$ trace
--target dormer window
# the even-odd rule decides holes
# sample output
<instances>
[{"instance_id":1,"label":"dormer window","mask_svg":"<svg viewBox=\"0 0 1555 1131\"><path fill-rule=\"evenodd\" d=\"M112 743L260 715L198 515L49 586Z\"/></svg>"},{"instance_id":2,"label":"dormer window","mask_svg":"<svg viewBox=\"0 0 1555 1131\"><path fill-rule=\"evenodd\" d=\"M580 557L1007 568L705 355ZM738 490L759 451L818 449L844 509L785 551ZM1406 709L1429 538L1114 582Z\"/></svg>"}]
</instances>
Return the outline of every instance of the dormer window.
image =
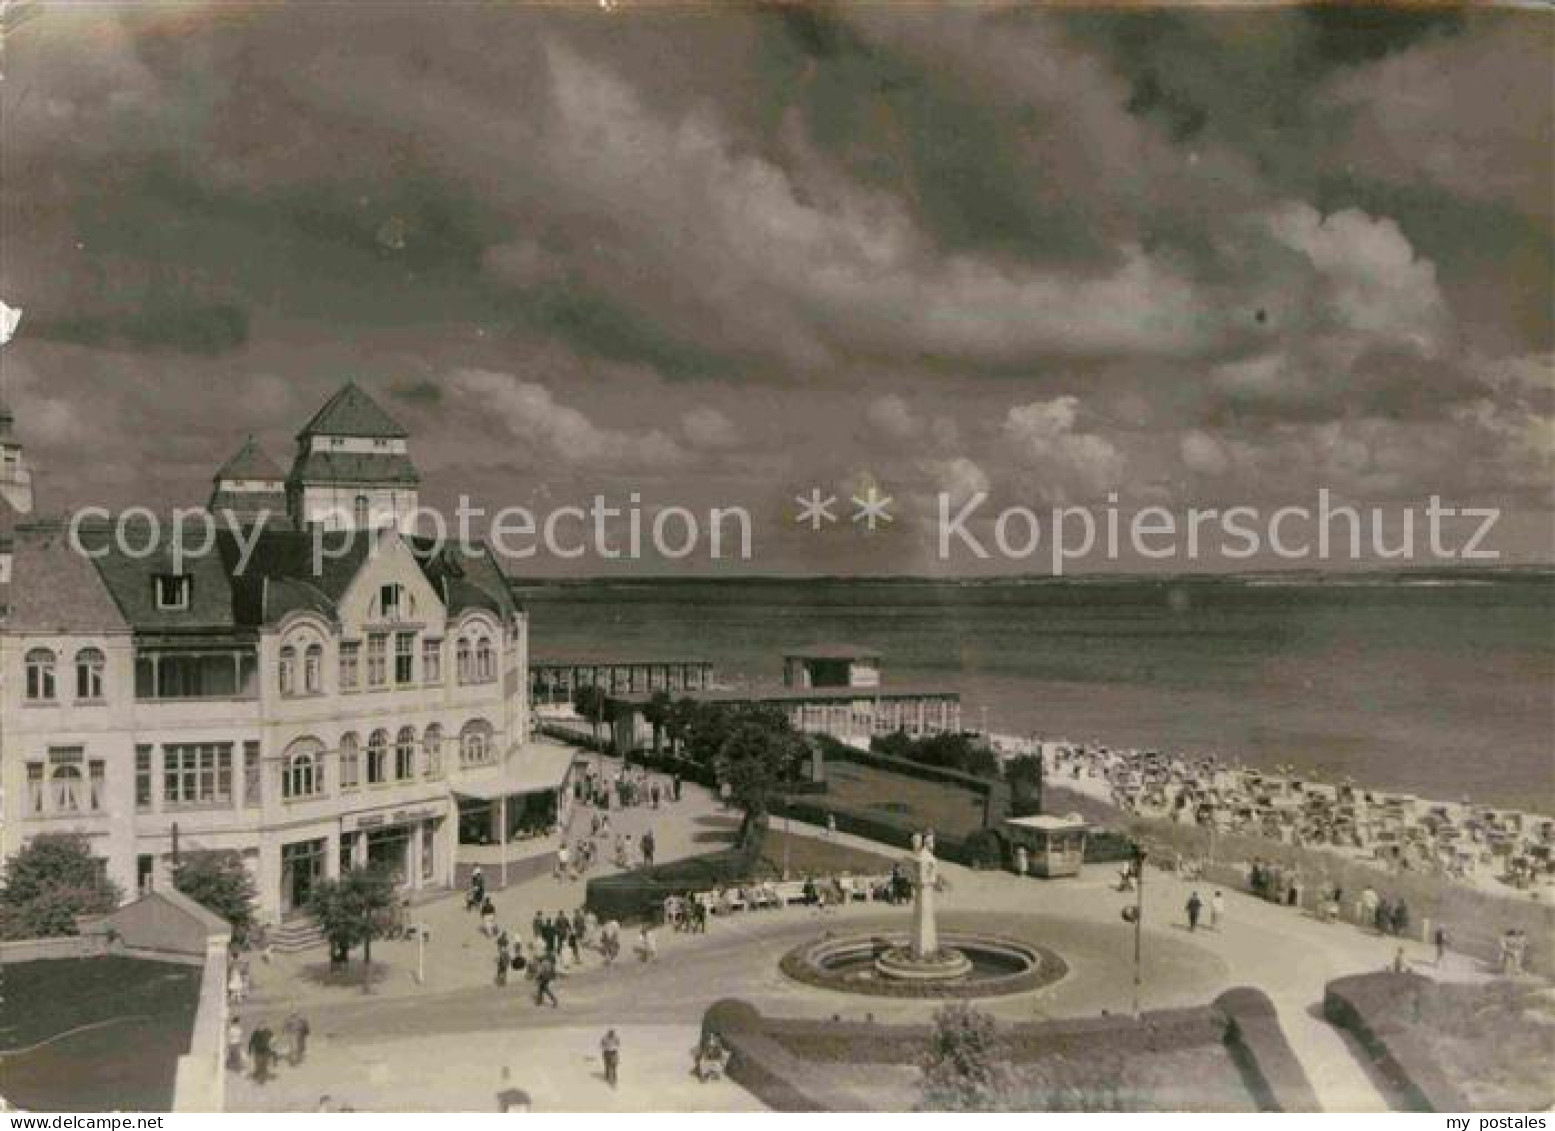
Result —
<instances>
[{"instance_id":1,"label":"dormer window","mask_svg":"<svg viewBox=\"0 0 1555 1131\"><path fill-rule=\"evenodd\" d=\"M159 610L187 610L190 606L192 590L192 577L187 574L164 574L154 576L154 590L156 606Z\"/></svg>"}]
</instances>

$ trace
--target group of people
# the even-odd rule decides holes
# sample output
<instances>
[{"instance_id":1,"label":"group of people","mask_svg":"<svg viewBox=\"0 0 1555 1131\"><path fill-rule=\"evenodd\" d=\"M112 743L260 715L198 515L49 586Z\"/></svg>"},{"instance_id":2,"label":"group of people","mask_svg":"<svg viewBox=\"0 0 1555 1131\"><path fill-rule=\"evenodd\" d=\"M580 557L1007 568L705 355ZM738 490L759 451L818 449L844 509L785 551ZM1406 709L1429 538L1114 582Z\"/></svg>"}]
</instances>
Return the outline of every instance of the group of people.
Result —
<instances>
[{"instance_id":1,"label":"group of people","mask_svg":"<svg viewBox=\"0 0 1555 1131\"><path fill-rule=\"evenodd\" d=\"M1502 973L1508 975L1520 975L1524 973L1526 956L1527 940L1526 932L1521 929L1512 928L1502 933L1499 942L1499 968Z\"/></svg>"},{"instance_id":2,"label":"group of people","mask_svg":"<svg viewBox=\"0 0 1555 1131\"><path fill-rule=\"evenodd\" d=\"M679 773L667 776L651 773L642 768L629 768L623 765L612 775L590 766L574 783L574 800L605 811L615 808L628 808L645 804L656 810L664 803L681 801L683 781Z\"/></svg>"},{"instance_id":3,"label":"group of people","mask_svg":"<svg viewBox=\"0 0 1555 1131\"><path fill-rule=\"evenodd\" d=\"M263 1084L272 1078L274 1069L283 1055L291 1066L301 1065L306 1056L311 1027L305 1017L293 1010L285 1019L281 1027L282 1047L269 1025L262 1021L245 1035L243 1024L235 1014L229 1021L226 1036L226 1069L240 1074L248 1070L256 1084Z\"/></svg>"}]
</instances>

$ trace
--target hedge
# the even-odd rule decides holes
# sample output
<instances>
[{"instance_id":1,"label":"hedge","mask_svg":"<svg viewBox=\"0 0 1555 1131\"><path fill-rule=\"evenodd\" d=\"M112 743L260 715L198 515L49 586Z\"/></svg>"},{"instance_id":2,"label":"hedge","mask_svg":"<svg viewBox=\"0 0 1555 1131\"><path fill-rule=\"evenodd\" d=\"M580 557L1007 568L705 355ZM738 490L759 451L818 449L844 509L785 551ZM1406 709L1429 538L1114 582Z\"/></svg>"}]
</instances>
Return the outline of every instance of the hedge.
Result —
<instances>
[{"instance_id":1,"label":"hedge","mask_svg":"<svg viewBox=\"0 0 1555 1131\"><path fill-rule=\"evenodd\" d=\"M1383 972L1343 977L1327 984L1322 1007L1326 1020L1351 1032L1383 1076L1396 1091L1409 1112L1458 1112L1471 1110L1468 1100L1449 1080L1433 1056L1394 1019L1401 1007L1435 987L1429 978L1410 972Z\"/></svg>"},{"instance_id":2,"label":"hedge","mask_svg":"<svg viewBox=\"0 0 1555 1131\"><path fill-rule=\"evenodd\" d=\"M682 859L655 866L589 879L586 886L585 905L602 920L616 919L621 922L651 919L658 915L666 897L693 891L710 890L748 879L759 856L765 825L749 819L742 827L737 845L732 848Z\"/></svg>"},{"instance_id":3,"label":"hedge","mask_svg":"<svg viewBox=\"0 0 1555 1131\"><path fill-rule=\"evenodd\" d=\"M1001 1042L1012 1065L1038 1065L1052 1057L1065 1057L1080 1065L1095 1060L1099 1051L1128 1058L1222 1043L1242 1070L1244 1082L1262 1109L1284 1111L1317 1111L1317 1098L1280 1029L1274 1007L1261 992L1243 988L1226 992L1211 1005L1146 1013L1141 1020L1117 1016L1000 1025ZM731 1050L730 1076L771 1106L786 1111L863 1111L857 1096L828 1091L811 1067L815 1064L918 1065L933 1035L930 1025L893 1025L853 1021L768 1018L743 1001L724 999L704 1014L704 1031L715 1032Z\"/></svg>"},{"instance_id":4,"label":"hedge","mask_svg":"<svg viewBox=\"0 0 1555 1131\"><path fill-rule=\"evenodd\" d=\"M1317 1112L1322 1110L1319 1099L1280 1026L1276 1009L1266 994L1254 988L1238 987L1221 994L1213 1004L1227 1019L1226 1046L1261 1110L1288 1112Z\"/></svg>"}]
</instances>

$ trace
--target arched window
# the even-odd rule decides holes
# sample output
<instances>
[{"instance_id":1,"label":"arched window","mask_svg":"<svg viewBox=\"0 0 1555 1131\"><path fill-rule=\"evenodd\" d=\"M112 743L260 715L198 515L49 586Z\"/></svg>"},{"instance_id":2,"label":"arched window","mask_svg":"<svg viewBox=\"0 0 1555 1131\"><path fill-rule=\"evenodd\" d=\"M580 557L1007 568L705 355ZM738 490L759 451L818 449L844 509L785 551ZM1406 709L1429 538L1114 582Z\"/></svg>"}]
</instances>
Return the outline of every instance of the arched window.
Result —
<instances>
[{"instance_id":1,"label":"arched window","mask_svg":"<svg viewBox=\"0 0 1555 1131\"><path fill-rule=\"evenodd\" d=\"M456 668L458 683L467 684L473 682L471 645L468 638L461 636L458 640L456 646Z\"/></svg>"},{"instance_id":2,"label":"arched window","mask_svg":"<svg viewBox=\"0 0 1555 1131\"><path fill-rule=\"evenodd\" d=\"M368 497L364 495L356 495L353 506L353 524L356 529L363 530L368 527L370 514Z\"/></svg>"},{"instance_id":3,"label":"arched window","mask_svg":"<svg viewBox=\"0 0 1555 1131\"><path fill-rule=\"evenodd\" d=\"M290 645L282 646L279 656L278 679L279 692L283 696L289 696L295 694L296 649Z\"/></svg>"},{"instance_id":4,"label":"arched window","mask_svg":"<svg viewBox=\"0 0 1555 1131\"><path fill-rule=\"evenodd\" d=\"M304 657L304 690L310 694L319 694L322 690L322 682L323 648L321 644L315 642L307 646Z\"/></svg>"},{"instance_id":5,"label":"arched window","mask_svg":"<svg viewBox=\"0 0 1555 1131\"><path fill-rule=\"evenodd\" d=\"M50 769L50 788L53 811L59 813L72 813L81 811L84 792L84 780L79 764L53 764Z\"/></svg>"},{"instance_id":6,"label":"arched window","mask_svg":"<svg viewBox=\"0 0 1555 1131\"><path fill-rule=\"evenodd\" d=\"M46 648L37 648L29 651L25 656L26 678L26 697L28 701L37 702L53 701L56 697L55 654Z\"/></svg>"},{"instance_id":7,"label":"arched window","mask_svg":"<svg viewBox=\"0 0 1555 1131\"><path fill-rule=\"evenodd\" d=\"M323 791L323 775L320 757L320 744L314 739L303 739L295 743L285 756L282 765L282 797L289 800L313 797Z\"/></svg>"},{"instance_id":8,"label":"arched window","mask_svg":"<svg viewBox=\"0 0 1555 1131\"><path fill-rule=\"evenodd\" d=\"M105 665L105 655L97 648L84 648L77 652L75 659L76 673L76 699L81 700L101 700L103 696L103 681Z\"/></svg>"},{"instance_id":9,"label":"arched window","mask_svg":"<svg viewBox=\"0 0 1555 1131\"><path fill-rule=\"evenodd\" d=\"M426 728L423 741L424 757L424 772L429 777L440 777L442 773L442 747L443 739L441 727L436 724L432 724Z\"/></svg>"},{"instance_id":10,"label":"arched window","mask_svg":"<svg viewBox=\"0 0 1555 1131\"><path fill-rule=\"evenodd\" d=\"M483 719L474 719L465 724L461 731L461 764L466 765L480 765L492 761L495 755L493 745L493 731L490 723Z\"/></svg>"},{"instance_id":11,"label":"arched window","mask_svg":"<svg viewBox=\"0 0 1555 1131\"><path fill-rule=\"evenodd\" d=\"M476 642L475 655L476 682L483 683L491 682L495 679L494 656L492 645L490 639L483 635Z\"/></svg>"},{"instance_id":12,"label":"arched window","mask_svg":"<svg viewBox=\"0 0 1555 1131\"><path fill-rule=\"evenodd\" d=\"M367 780L370 785L380 784L386 781L388 741L388 735L384 729L374 730L369 739L367 757Z\"/></svg>"},{"instance_id":13,"label":"arched window","mask_svg":"<svg viewBox=\"0 0 1555 1131\"><path fill-rule=\"evenodd\" d=\"M395 779L404 781L415 777L415 753L417 745L417 736L414 728L407 726L400 729L397 736L395 750Z\"/></svg>"},{"instance_id":14,"label":"arched window","mask_svg":"<svg viewBox=\"0 0 1555 1131\"><path fill-rule=\"evenodd\" d=\"M360 761L359 738L355 732L348 732L340 739L340 784L342 789L356 788L360 783Z\"/></svg>"}]
</instances>

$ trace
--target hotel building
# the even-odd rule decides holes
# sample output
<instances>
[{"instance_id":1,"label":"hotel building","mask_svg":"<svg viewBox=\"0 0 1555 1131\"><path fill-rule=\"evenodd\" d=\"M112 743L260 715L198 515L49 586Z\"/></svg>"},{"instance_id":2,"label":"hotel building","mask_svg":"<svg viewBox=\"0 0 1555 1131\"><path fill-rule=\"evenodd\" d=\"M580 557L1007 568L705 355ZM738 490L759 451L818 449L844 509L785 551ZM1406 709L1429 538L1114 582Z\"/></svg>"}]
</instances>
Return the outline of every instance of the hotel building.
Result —
<instances>
[{"instance_id":1,"label":"hotel building","mask_svg":"<svg viewBox=\"0 0 1555 1131\"><path fill-rule=\"evenodd\" d=\"M438 547L411 532L419 482L405 431L359 388L348 383L299 432L292 469L284 475L250 437L216 475L210 506L249 525L219 534L208 552L175 557L165 528L154 550L150 516L81 525L76 546L64 521L17 524L8 611L0 625L0 849L7 858L35 834L82 832L126 895L165 883L178 854L220 848L240 853L254 878L263 919L295 918L320 880L371 861L389 865L409 890L454 885L461 866L547 868L566 805L573 749L530 740L527 622L498 563L482 545Z\"/></svg>"}]
</instances>

